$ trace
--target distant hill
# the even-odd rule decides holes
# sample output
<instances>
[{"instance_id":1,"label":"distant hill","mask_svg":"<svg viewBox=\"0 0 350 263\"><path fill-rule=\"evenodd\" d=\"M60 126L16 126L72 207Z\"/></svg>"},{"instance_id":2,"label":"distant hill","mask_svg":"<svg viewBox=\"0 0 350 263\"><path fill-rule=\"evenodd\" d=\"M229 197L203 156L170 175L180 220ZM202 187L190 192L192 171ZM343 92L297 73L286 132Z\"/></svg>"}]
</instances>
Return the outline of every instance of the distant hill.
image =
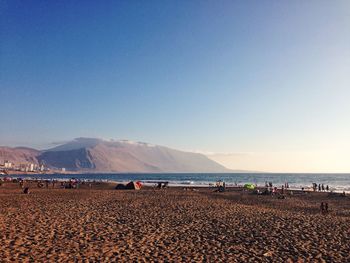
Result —
<instances>
[{"instance_id":1,"label":"distant hill","mask_svg":"<svg viewBox=\"0 0 350 263\"><path fill-rule=\"evenodd\" d=\"M40 151L34 149L23 147L12 148L8 147L0 147L0 163L4 163L5 161L9 161L13 163L19 164L32 163L38 164L38 161L36 157L40 154Z\"/></svg>"},{"instance_id":2,"label":"distant hill","mask_svg":"<svg viewBox=\"0 0 350 263\"><path fill-rule=\"evenodd\" d=\"M39 151L32 149L0 147L0 161L7 160L16 163L26 162L43 163L47 166L53 168L65 168L72 171L114 173L112 172L125 173L133 172L140 173L159 173L163 172L170 173L184 173L182 172L196 173L233 172L202 154L187 152L171 149L166 147L139 142L127 141L108 141L92 138L79 138L72 141L48 150L43 151Z\"/></svg>"}]
</instances>

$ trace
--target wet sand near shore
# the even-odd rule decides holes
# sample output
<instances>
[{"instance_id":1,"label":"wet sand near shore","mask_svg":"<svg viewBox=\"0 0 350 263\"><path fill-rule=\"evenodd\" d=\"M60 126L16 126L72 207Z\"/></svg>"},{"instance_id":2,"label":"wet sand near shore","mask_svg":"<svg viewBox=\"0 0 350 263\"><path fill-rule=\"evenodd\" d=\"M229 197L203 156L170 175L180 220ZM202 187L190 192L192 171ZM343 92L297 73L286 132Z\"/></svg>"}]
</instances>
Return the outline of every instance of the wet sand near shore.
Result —
<instances>
[{"instance_id":1,"label":"wet sand near shore","mask_svg":"<svg viewBox=\"0 0 350 263\"><path fill-rule=\"evenodd\" d=\"M223 193L216 193L211 189L199 189L195 191L185 191L181 188L173 188L158 190L149 188L138 191L130 190L113 190L113 184L93 184L92 190L83 185L80 189L38 189L34 185L30 187L31 193L27 195L23 194L18 184L8 183L0 187L0 262L68 262L74 261L107 262L155 261L182 262L340 262L350 262L350 197L331 197L325 193L295 194L282 199L270 196L259 196L240 191L231 191ZM320 214L320 202L328 202L330 211L328 214Z\"/></svg>"}]
</instances>

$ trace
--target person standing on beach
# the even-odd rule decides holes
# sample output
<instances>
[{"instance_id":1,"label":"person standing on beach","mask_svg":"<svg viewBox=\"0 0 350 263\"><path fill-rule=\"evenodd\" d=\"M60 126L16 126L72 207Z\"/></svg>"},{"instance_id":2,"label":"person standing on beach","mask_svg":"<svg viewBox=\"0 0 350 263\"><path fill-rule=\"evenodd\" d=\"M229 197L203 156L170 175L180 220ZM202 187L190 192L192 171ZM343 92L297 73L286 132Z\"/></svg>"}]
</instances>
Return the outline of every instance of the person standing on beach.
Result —
<instances>
[{"instance_id":1,"label":"person standing on beach","mask_svg":"<svg viewBox=\"0 0 350 263\"><path fill-rule=\"evenodd\" d=\"M324 184L323 183L321 187L323 192L325 189Z\"/></svg>"},{"instance_id":2,"label":"person standing on beach","mask_svg":"<svg viewBox=\"0 0 350 263\"><path fill-rule=\"evenodd\" d=\"M25 187L23 191L24 194L29 194L30 192L29 191L29 187Z\"/></svg>"},{"instance_id":3,"label":"person standing on beach","mask_svg":"<svg viewBox=\"0 0 350 263\"><path fill-rule=\"evenodd\" d=\"M324 203L322 201L320 207L320 208L322 215L324 213L325 209Z\"/></svg>"},{"instance_id":4,"label":"person standing on beach","mask_svg":"<svg viewBox=\"0 0 350 263\"><path fill-rule=\"evenodd\" d=\"M318 187L318 191L321 191L321 184L319 184Z\"/></svg>"},{"instance_id":5,"label":"person standing on beach","mask_svg":"<svg viewBox=\"0 0 350 263\"><path fill-rule=\"evenodd\" d=\"M326 190L328 193L329 189L329 186L327 184L326 186Z\"/></svg>"}]
</instances>

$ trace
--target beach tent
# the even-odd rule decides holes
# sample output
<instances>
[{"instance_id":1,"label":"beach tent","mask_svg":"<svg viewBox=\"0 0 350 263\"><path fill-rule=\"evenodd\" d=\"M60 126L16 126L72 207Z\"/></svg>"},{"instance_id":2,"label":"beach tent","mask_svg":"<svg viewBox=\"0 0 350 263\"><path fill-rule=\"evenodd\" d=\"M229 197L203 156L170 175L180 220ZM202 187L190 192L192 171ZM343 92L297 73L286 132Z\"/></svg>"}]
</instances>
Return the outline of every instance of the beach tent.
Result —
<instances>
[{"instance_id":1,"label":"beach tent","mask_svg":"<svg viewBox=\"0 0 350 263\"><path fill-rule=\"evenodd\" d=\"M115 189L119 190L123 190L127 188L126 187L124 184L118 184L115 188Z\"/></svg>"},{"instance_id":2,"label":"beach tent","mask_svg":"<svg viewBox=\"0 0 350 263\"><path fill-rule=\"evenodd\" d=\"M138 182L134 182L132 181L128 183L125 187L125 189L127 189L140 190L142 186L141 182L137 181Z\"/></svg>"},{"instance_id":3,"label":"beach tent","mask_svg":"<svg viewBox=\"0 0 350 263\"><path fill-rule=\"evenodd\" d=\"M245 183L244 188L250 190L254 190L255 189L255 185L250 183L247 184L246 185Z\"/></svg>"}]
</instances>

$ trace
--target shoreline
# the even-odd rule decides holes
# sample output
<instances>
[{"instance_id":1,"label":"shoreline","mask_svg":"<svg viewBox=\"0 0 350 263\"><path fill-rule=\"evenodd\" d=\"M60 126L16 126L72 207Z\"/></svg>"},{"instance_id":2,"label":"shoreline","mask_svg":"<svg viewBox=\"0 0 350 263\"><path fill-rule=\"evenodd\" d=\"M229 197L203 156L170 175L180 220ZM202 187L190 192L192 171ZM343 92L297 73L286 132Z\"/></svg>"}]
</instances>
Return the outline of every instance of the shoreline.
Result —
<instances>
[{"instance_id":1,"label":"shoreline","mask_svg":"<svg viewBox=\"0 0 350 263\"><path fill-rule=\"evenodd\" d=\"M101 178L96 177L88 178L79 178L74 176L81 176L86 175L90 176L97 175L102 175L100 174L70 173L71 172L62 173L58 173L54 172L52 173L20 173L22 174L14 173L6 175L0 175L0 179L7 177L15 179L19 178L27 180L47 180L66 181L70 179L77 179L81 181L89 182L96 181L100 182L121 183L127 183L134 180L126 179L121 180ZM148 186L152 186L160 181L165 181L169 182L170 187L182 187L209 188L213 188L216 182L214 181L209 181L195 182L190 180L178 181L162 179L146 179L142 180L135 180L136 181L140 181L144 184ZM317 191L315 192L337 193L341 193L345 192L346 194L350 194L350 186L330 185L330 191ZM284 189L290 191L301 191L303 187L305 192L313 192L311 185L299 185L290 184L291 187ZM235 183L226 183L226 187L229 189L239 189L243 187L247 183L252 183L247 181L245 182L241 182L236 185ZM135 174L102 174L103 175L115 175L116 177L119 175L126 176ZM257 184L256 187L261 190L267 188L261 184ZM276 189L281 189L281 185L277 184L273 184L278 188ZM137 174L135 175L143 175L147 176L149 174ZM178 175L176 174L163 174L166 175Z\"/></svg>"}]
</instances>

